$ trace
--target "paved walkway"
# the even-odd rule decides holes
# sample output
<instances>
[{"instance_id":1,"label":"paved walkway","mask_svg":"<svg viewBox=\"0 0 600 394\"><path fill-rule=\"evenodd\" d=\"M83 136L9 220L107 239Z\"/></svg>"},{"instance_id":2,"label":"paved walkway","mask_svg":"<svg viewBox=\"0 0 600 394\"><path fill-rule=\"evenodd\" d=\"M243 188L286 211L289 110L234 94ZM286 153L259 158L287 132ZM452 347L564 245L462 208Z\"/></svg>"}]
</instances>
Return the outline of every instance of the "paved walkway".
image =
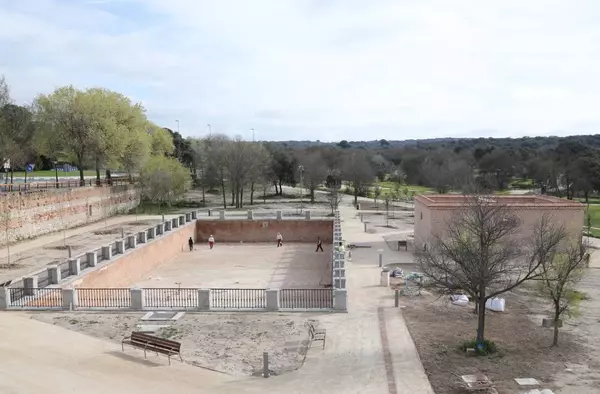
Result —
<instances>
[{"instance_id":1,"label":"paved walkway","mask_svg":"<svg viewBox=\"0 0 600 394\"><path fill-rule=\"evenodd\" d=\"M356 249L347 265L347 274L349 290L349 313L306 314L306 317L318 317L322 327L327 329L327 341L324 351L319 341L309 350L304 366L297 371L268 379L254 378L236 380L226 376L175 362L169 367L144 363L138 351L134 356L122 356L120 346L35 321L25 320L15 314L4 314L0 320L0 357L8 362L0 372L0 393L32 392L42 390L48 393L61 393L82 390L92 394L103 392L105 385L114 393L162 393L168 391L180 393L209 393L222 394L245 393L326 394L434 394L407 329L400 310L393 307L392 291L378 286L380 273L377 263L377 248L385 247L385 256L395 253L386 247L382 237L388 233L366 234L354 208L342 207L344 239L348 242L370 242L375 246L370 249Z\"/></svg>"}]
</instances>

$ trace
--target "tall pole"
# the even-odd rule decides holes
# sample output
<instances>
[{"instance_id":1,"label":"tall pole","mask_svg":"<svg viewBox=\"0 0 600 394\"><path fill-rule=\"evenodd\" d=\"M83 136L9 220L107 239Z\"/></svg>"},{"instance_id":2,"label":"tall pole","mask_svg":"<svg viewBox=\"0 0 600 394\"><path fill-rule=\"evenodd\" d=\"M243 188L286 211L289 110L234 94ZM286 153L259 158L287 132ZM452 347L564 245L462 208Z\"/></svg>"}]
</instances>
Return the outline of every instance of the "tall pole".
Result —
<instances>
[{"instance_id":1,"label":"tall pole","mask_svg":"<svg viewBox=\"0 0 600 394\"><path fill-rule=\"evenodd\" d=\"M255 132L254 128L251 129L252 133L252 141L255 142Z\"/></svg>"},{"instance_id":2,"label":"tall pole","mask_svg":"<svg viewBox=\"0 0 600 394\"><path fill-rule=\"evenodd\" d=\"M304 168L301 164L298 169L300 173L300 200L301 204L300 211L301 215L303 212L303 174Z\"/></svg>"},{"instance_id":3,"label":"tall pole","mask_svg":"<svg viewBox=\"0 0 600 394\"><path fill-rule=\"evenodd\" d=\"M177 131L179 134L180 128L180 124L179 120L175 120L177 123Z\"/></svg>"},{"instance_id":4,"label":"tall pole","mask_svg":"<svg viewBox=\"0 0 600 394\"><path fill-rule=\"evenodd\" d=\"M211 132L211 124L207 124L208 132L208 133L210 137L212 133Z\"/></svg>"}]
</instances>

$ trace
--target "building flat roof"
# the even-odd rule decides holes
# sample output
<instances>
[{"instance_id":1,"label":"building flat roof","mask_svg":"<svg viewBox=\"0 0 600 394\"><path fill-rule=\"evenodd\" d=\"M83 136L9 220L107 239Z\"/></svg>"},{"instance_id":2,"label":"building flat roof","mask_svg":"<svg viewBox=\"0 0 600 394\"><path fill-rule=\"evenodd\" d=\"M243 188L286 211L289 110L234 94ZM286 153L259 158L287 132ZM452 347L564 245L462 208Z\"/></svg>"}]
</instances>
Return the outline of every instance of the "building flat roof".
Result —
<instances>
[{"instance_id":1,"label":"building flat roof","mask_svg":"<svg viewBox=\"0 0 600 394\"><path fill-rule=\"evenodd\" d=\"M481 197L491 202L517 208L550 208L555 209L559 208L568 209L584 209L585 205L579 202L545 195L486 195ZM446 194L444 195L418 195L415 200L430 208L442 208L461 207L466 205L469 199L475 196Z\"/></svg>"}]
</instances>

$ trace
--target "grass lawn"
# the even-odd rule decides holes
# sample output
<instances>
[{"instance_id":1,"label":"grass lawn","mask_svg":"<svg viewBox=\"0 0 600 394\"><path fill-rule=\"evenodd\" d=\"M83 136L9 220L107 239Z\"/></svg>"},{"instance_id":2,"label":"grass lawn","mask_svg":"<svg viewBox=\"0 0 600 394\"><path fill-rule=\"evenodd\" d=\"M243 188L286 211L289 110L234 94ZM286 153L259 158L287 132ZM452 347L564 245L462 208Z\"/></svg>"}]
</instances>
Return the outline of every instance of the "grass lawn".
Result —
<instances>
[{"instance_id":1,"label":"grass lawn","mask_svg":"<svg viewBox=\"0 0 600 394\"><path fill-rule=\"evenodd\" d=\"M403 190L406 188L410 191L412 191L416 193L425 193L430 192L433 190L431 188L423 186L415 185L401 185L399 190ZM386 181L384 182L380 182L376 183L385 191L385 189L394 190L396 186L395 182L390 182Z\"/></svg>"},{"instance_id":2,"label":"grass lawn","mask_svg":"<svg viewBox=\"0 0 600 394\"><path fill-rule=\"evenodd\" d=\"M45 170L43 171L35 171L27 173L27 177L55 177L55 170ZM65 171L58 171L58 177L79 177L79 171L63 172ZM13 177L25 177L25 171L18 171L13 173ZM95 176L95 170L84 170L84 176ZM10 173L6 173L5 174L10 178ZM101 173L101 176L105 175Z\"/></svg>"}]
</instances>

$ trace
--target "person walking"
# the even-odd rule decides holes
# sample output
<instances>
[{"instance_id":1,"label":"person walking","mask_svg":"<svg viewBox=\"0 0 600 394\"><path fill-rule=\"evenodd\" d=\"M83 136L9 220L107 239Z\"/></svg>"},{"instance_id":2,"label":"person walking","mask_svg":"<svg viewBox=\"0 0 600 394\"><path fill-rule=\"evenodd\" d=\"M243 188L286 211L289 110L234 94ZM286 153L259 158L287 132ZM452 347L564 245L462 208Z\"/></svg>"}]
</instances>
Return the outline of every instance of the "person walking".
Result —
<instances>
[{"instance_id":1,"label":"person walking","mask_svg":"<svg viewBox=\"0 0 600 394\"><path fill-rule=\"evenodd\" d=\"M317 253L320 249L320 251L324 252L323 248L322 247L322 241L320 237L318 237L317 243L317 247L316 251Z\"/></svg>"},{"instance_id":2,"label":"person walking","mask_svg":"<svg viewBox=\"0 0 600 394\"><path fill-rule=\"evenodd\" d=\"M280 232L278 232L277 235L277 247L283 246L282 245L282 236Z\"/></svg>"},{"instance_id":3,"label":"person walking","mask_svg":"<svg viewBox=\"0 0 600 394\"><path fill-rule=\"evenodd\" d=\"M192 238L191 236L188 241L188 243L190 251L193 251L194 243L193 239Z\"/></svg>"},{"instance_id":4,"label":"person walking","mask_svg":"<svg viewBox=\"0 0 600 394\"><path fill-rule=\"evenodd\" d=\"M212 250L214 246L214 242L215 242L213 235L210 235L208 239L209 244L209 248Z\"/></svg>"}]
</instances>

